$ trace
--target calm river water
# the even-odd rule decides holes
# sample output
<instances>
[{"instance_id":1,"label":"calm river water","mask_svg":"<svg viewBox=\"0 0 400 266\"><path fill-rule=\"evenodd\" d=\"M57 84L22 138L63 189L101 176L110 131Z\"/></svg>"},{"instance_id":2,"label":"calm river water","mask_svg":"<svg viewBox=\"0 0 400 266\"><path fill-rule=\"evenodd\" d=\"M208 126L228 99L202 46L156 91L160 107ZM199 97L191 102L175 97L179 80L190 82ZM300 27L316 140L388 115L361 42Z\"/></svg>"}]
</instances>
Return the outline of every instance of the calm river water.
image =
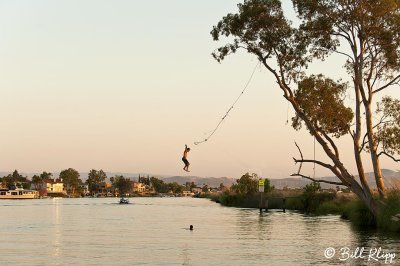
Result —
<instances>
[{"instance_id":1,"label":"calm river water","mask_svg":"<svg viewBox=\"0 0 400 266\"><path fill-rule=\"evenodd\" d=\"M273 211L260 215L258 210L223 207L206 199L184 198L130 198L130 205L119 205L117 198L77 199L5 200L0 200L0 265L308 265L312 264L319 265L379 265L368 260L369 249L381 247L385 253L396 253L391 265L400 265L400 238L371 232L364 232L353 229L350 224L336 216L311 217L293 212L282 213ZM364 258L340 261L339 249L347 246L352 252L358 247L365 247ZM329 247L335 248L336 252L332 259L325 258L324 252ZM193 231L187 230L191 224L195 227ZM384 258L379 262L384 265Z\"/></svg>"}]
</instances>

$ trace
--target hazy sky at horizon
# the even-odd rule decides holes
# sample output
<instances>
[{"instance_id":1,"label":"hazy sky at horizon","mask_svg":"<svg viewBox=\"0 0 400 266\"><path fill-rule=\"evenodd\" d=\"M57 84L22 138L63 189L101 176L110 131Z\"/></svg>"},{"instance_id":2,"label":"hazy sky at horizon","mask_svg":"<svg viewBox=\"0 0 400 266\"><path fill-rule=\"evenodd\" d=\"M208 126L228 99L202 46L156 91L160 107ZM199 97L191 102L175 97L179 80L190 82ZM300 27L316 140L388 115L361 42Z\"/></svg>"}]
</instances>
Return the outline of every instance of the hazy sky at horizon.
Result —
<instances>
[{"instance_id":1,"label":"hazy sky at horizon","mask_svg":"<svg viewBox=\"0 0 400 266\"><path fill-rule=\"evenodd\" d=\"M156 174L238 177L245 172L255 172L267 178L286 177L297 170L291 157L299 155L293 141L298 142L307 158L313 157L313 140L305 130L296 133L285 121L293 115L269 73L259 67L246 93L218 131L209 142L194 147L193 142L203 139L216 125L243 88L257 62L255 57L242 51L218 64L211 56L212 51L223 44L214 42L209 33L214 25L227 13L236 11L237 0L216 1L212 0L194 1L181 0L163 1L106 1L100 0L72 1L21 1L0 1L0 100L0 171L40 172L45 171L56 172L71 167L83 172L93 169L102 169L109 172L148 172ZM323 72L338 80L343 72L341 58L334 58L310 68L310 72ZM344 147L342 158L349 170L355 173L349 136L339 143ZM185 142L193 149L190 154L191 174L183 172L182 154ZM382 168L399 169L399 165L383 159ZM387 90L390 95L400 98L399 88ZM294 16L288 1L283 1L289 16ZM317 176L332 175L326 171L317 167ZM321 149L317 146L316 157L323 160ZM305 167L305 174L312 174L311 167ZM372 169L367 163L368 172Z\"/></svg>"}]
</instances>

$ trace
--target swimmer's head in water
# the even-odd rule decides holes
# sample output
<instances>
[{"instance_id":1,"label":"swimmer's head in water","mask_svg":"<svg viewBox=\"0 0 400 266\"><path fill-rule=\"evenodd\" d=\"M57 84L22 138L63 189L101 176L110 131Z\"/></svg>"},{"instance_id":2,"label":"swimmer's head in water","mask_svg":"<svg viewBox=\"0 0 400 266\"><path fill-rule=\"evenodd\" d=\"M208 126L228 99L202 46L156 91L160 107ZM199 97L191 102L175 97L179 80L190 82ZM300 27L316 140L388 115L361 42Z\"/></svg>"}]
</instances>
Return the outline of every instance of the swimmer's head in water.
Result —
<instances>
[{"instance_id":1,"label":"swimmer's head in water","mask_svg":"<svg viewBox=\"0 0 400 266\"><path fill-rule=\"evenodd\" d=\"M190 225L190 230L193 230L193 225Z\"/></svg>"}]
</instances>

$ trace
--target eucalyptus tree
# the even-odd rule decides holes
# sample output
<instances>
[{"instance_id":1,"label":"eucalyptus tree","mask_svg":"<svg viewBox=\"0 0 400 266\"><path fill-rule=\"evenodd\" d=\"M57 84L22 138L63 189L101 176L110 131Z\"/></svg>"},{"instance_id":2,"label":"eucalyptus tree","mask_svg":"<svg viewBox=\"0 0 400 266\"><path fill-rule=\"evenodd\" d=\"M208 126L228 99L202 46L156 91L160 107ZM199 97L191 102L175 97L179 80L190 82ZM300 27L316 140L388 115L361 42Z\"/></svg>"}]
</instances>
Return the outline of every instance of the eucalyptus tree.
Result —
<instances>
[{"instance_id":1,"label":"eucalyptus tree","mask_svg":"<svg viewBox=\"0 0 400 266\"><path fill-rule=\"evenodd\" d=\"M375 215L379 212L381 199L385 197L385 186L382 176L380 159L383 155L398 162L397 156L400 152L400 101L381 94L388 89L394 87L398 89L400 78L400 0L292 0L293 6L300 22L297 27L284 16L280 0L245 0L242 4L238 4L238 13L228 14L213 27L211 34L215 41L225 38L227 42L212 54L219 63L227 56L242 49L256 56L261 63L273 76L284 97L294 109L296 115L292 119L292 126L299 130L303 124L324 150L328 161L323 161L304 158L299 147L300 157L294 160L300 164L299 171L293 175L310 179L314 181L343 185L351 189L369 208ZM325 59L337 53L342 59L347 75L343 80L349 80L349 83L334 80L321 74L306 76L305 69L311 64ZM332 182L312 178L301 173L301 163L315 163L330 170L340 181ZM357 168L358 179L350 173L341 158L341 150L337 144L337 138L350 137L353 143L347 149L352 150ZM365 174L365 160L370 160L373 167L376 184L380 198L375 200ZM355 103L351 106L346 106L345 95L350 89L355 96ZM363 156L364 152L370 155Z\"/></svg>"}]
</instances>

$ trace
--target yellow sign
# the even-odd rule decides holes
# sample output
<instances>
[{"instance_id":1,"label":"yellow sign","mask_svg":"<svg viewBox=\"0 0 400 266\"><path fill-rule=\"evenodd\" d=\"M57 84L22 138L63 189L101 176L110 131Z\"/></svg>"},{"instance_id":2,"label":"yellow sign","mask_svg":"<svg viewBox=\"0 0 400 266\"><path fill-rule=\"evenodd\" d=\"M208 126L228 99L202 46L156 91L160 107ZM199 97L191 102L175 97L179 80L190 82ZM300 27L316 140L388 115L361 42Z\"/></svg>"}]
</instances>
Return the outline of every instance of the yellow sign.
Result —
<instances>
[{"instance_id":1,"label":"yellow sign","mask_svg":"<svg viewBox=\"0 0 400 266\"><path fill-rule=\"evenodd\" d=\"M265 180L261 179L259 181L259 185L262 186L264 185Z\"/></svg>"}]
</instances>

